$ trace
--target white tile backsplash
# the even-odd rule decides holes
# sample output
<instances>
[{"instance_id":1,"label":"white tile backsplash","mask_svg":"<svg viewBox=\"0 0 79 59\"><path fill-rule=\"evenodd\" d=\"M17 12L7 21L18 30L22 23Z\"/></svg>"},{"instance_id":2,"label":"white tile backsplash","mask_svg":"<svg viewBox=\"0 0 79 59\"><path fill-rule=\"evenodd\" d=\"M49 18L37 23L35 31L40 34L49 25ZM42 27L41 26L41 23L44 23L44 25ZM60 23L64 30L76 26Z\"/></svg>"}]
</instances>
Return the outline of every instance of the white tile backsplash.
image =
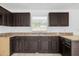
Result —
<instances>
[{"instance_id":1,"label":"white tile backsplash","mask_svg":"<svg viewBox=\"0 0 79 59\"><path fill-rule=\"evenodd\" d=\"M68 28L70 27L48 27L48 32L73 32Z\"/></svg>"}]
</instances>

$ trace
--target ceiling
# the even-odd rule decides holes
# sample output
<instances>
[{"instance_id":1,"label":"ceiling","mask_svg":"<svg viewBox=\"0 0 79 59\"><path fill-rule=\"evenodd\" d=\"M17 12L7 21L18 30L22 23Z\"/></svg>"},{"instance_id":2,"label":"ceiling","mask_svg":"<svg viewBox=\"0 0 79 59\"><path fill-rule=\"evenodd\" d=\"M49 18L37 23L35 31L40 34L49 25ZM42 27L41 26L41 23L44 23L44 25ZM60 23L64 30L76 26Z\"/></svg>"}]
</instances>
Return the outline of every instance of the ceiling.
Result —
<instances>
[{"instance_id":1,"label":"ceiling","mask_svg":"<svg viewBox=\"0 0 79 59\"><path fill-rule=\"evenodd\" d=\"M64 9L79 9L79 3L0 3L0 5L7 9L8 9L8 10L13 12L15 10L34 10L32 9L37 10L35 9L42 10L50 10L57 9L55 10Z\"/></svg>"}]
</instances>

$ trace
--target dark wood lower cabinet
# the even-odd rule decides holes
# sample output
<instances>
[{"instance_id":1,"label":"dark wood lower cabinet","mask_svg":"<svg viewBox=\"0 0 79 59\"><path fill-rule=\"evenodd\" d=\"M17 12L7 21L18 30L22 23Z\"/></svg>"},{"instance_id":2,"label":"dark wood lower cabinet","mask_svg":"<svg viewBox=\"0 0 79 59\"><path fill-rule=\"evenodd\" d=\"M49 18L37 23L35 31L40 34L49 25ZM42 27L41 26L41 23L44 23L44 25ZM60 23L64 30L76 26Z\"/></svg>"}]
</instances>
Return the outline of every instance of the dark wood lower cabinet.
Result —
<instances>
[{"instance_id":1,"label":"dark wood lower cabinet","mask_svg":"<svg viewBox=\"0 0 79 59\"><path fill-rule=\"evenodd\" d=\"M58 53L59 51L59 40L58 36L52 36L49 38L53 39L51 40L52 44L51 43L52 48L50 49L52 49L52 53Z\"/></svg>"},{"instance_id":2,"label":"dark wood lower cabinet","mask_svg":"<svg viewBox=\"0 0 79 59\"><path fill-rule=\"evenodd\" d=\"M12 42L12 46L11 44L12 48L12 51L18 53L23 53L30 52L28 51L29 49L28 39L25 39L25 37L13 37Z\"/></svg>"},{"instance_id":3,"label":"dark wood lower cabinet","mask_svg":"<svg viewBox=\"0 0 79 59\"><path fill-rule=\"evenodd\" d=\"M49 37L41 36L39 39L39 53L50 53L51 51L51 41Z\"/></svg>"},{"instance_id":4,"label":"dark wood lower cabinet","mask_svg":"<svg viewBox=\"0 0 79 59\"><path fill-rule=\"evenodd\" d=\"M16 37L11 37L10 40L10 54L15 53L37 53L35 52L42 53L60 53L64 56L79 56L79 51L78 53L79 47L79 41L72 41L68 39L62 37L54 36L14 36Z\"/></svg>"},{"instance_id":5,"label":"dark wood lower cabinet","mask_svg":"<svg viewBox=\"0 0 79 59\"><path fill-rule=\"evenodd\" d=\"M11 44L12 48L11 46L12 50L11 48L12 52L19 53L37 53L35 52L44 53L54 53L52 52L57 53L58 51L58 41L57 37L54 37L54 38L50 36L14 36L16 37L12 37L11 40L12 43ZM55 40L56 40L56 41L55 42Z\"/></svg>"},{"instance_id":6,"label":"dark wood lower cabinet","mask_svg":"<svg viewBox=\"0 0 79 59\"><path fill-rule=\"evenodd\" d=\"M39 48L38 43L39 43L37 37L29 37L28 43L29 45L28 44L29 48L29 51L28 49L29 53L33 53L38 52L38 46ZM27 38L27 37L26 36L26 38ZM26 48L26 47L25 46L25 48Z\"/></svg>"},{"instance_id":7,"label":"dark wood lower cabinet","mask_svg":"<svg viewBox=\"0 0 79 59\"><path fill-rule=\"evenodd\" d=\"M59 37L59 54L60 52L63 56L63 45L64 47L63 42L63 38L61 37Z\"/></svg>"},{"instance_id":8,"label":"dark wood lower cabinet","mask_svg":"<svg viewBox=\"0 0 79 59\"><path fill-rule=\"evenodd\" d=\"M15 36L17 37L12 37L11 39L12 43L11 47L12 45L12 51L16 53L33 53L37 52L38 48L38 39L35 37L31 37L19 36Z\"/></svg>"}]
</instances>

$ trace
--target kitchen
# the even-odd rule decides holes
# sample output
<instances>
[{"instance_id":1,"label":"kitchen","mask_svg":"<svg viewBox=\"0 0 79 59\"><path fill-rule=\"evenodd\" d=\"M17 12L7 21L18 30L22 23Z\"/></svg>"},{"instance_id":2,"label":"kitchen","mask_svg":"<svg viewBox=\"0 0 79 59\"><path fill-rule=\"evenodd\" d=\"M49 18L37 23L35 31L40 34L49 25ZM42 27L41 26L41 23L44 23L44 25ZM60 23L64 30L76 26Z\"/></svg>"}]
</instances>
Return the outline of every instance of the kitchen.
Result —
<instances>
[{"instance_id":1,"label":"kitchen","mask_svg":"<svg viewBox=\"0 0 79 59\"><path fill-rule=\"evenodd\" d=\"M79 16L78 17L79 12L79 8L78 6L79 4L75 3L74 4L72 3L61 3L63 4L59 3L0 3L0 56L9 56L16 55L21 53L30 54L28 53L32 54L32 53L37 55L44 54L42 55L49 54L55 54L61 56L79 56L79 28L77 27L79 24L78 22Z\"/></svg>"}]
</instances>

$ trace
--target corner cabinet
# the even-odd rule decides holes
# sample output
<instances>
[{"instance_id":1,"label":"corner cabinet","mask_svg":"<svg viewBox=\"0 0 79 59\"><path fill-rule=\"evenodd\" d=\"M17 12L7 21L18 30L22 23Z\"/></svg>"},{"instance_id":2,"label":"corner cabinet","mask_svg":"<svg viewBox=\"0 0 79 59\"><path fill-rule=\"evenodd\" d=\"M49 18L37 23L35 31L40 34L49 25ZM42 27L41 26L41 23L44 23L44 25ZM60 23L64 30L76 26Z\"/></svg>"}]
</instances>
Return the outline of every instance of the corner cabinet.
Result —
<instances>
[{"instance_id":1,"label":"corner cabinet","mask_svg":"<svg viewBox=\"0 0 79 59\"><path fill-rule=\"evenodd\" d=\"M11 12L0 6L0 25L3 26L9 26L12 20L11 16Z\"/></svg>"},{"instance_id":2,"label":"corner cabinet","mask_svg":"<svg viewBox=\"0 0 79 59\"><path fill-rule=\"evenodd\" d=\"M13 22L12 26L30 26L30 13L12 13L12 16Z\"/></svg>"},{"instance_id":3,"label":"corner cabinet","mask_svg":"<svg viewBox=\"0 0 79 59\"><path fill-rule=\"evenodd\" d=\"M0 6L0 25L3 26L30 26L30 13L29 12L23 13L12 13L6 9Z\"/></svg>"},{"instance_id":4,"label":"corner cabinet","mask_svg":"<svg viewBox=\"0 0 79 59\"><path fill-rule=\"evenodd\" d=\"M49 26L57 26L55 27L60 26L69 26L69 13L67 12L50 12L48 18L49 16Z\"/></svg>"}]
</instances>

